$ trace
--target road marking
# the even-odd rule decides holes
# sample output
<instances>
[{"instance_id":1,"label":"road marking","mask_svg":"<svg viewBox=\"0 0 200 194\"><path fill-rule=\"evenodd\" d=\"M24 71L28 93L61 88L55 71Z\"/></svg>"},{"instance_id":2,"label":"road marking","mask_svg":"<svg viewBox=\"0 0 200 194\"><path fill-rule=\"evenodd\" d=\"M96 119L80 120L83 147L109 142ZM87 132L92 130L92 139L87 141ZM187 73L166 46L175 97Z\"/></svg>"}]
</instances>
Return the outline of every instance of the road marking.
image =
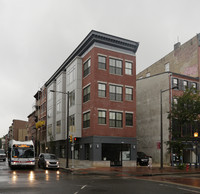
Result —
<instances>
[{"instance_id":1,"label":"road marking","mask_svg":"<svg viewBox=\"0 0 200 194\"><path fill-rule=\"evenodd\" d=\"M188 189L183 188L179 187L178 188L178 189L187 191L195 193L200 193L199 191Z\"/></svg>"},{"instance_id":2,"label":"road marking","mask_svg":"<svg viewBox=\"0 0 200 194\"><path fill-rule=\"evenodd\" d=\"M88 185L85 185L80 188L83 189Z\"/></svg>"}]
</instances>

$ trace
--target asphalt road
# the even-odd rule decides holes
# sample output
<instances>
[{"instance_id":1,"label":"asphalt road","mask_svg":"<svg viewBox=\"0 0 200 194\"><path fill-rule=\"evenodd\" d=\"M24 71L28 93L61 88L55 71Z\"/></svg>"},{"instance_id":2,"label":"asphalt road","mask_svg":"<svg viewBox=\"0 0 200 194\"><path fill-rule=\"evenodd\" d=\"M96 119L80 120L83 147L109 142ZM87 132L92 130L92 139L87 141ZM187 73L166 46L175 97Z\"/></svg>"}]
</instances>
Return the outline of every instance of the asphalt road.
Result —
<instances>
[{"instance_id":1,"label":"asphalt road","mask_svg":"<svg viewBox=\"0 0 200 194\"><path fill-rule=\"evenodd\" d=\"M107 174L107 175L84 174L78 175L79 174L74 175L63 170L55 171L57 170L48 170L38 169L32 170L24 169L10 170L6 162L0 162L0 194L9 193L18 193L22 194L27 193L38 193L57 194L61 193L72 194L97 194L101 193L108 194L106 193L113 194L130 194L158 194L179 194L200 193L200 189L193 187L188 187L177 184L172 184L165 182L161 182L157 181L139 179L136 177L120 177Z\"/></svg>"}]
</instances>

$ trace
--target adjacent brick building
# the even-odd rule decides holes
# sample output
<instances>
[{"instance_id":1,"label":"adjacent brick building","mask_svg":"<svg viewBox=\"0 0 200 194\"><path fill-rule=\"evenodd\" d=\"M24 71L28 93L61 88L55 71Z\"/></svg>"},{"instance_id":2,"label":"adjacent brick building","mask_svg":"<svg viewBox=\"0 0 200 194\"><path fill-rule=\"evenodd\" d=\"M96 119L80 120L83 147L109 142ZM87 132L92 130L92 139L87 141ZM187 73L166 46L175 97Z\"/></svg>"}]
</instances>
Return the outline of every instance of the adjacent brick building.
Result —
<instances>
[{"instance_id":1,"label":"adjacent brick building","mask_svg":"<svg viewBox=\"0 0 200 194\"><path fill-rule=\"evenodd\" d=\"M147 68L145 69L141 72L137 74L137 79L155 75L160 73L162 72L166 72L168 71L180 74L193 77L200 77L200 34L198 34L185 43L181 45L180 41L178 43L174 45L174 50Z\"/></svg>"},{"instance_id":2,"label":"adjacent brick building","mask_svg":"<svg viewBox=\"0 0 200 194\"><path fill-rule=\"evenodd\" d=\"M102 165L113 166L119 165L128 166L132 166L136 164L136 70L136 52L138 47L138 43L133 41L95 31L91 31L87 36L54 74L46 83L47 91L47 141L55 145L51 148L62 158L66 153L66 140L67 134L66 130L67 122L67 110L69 110L69 134L76 138L74 156L76 159L93 161L93 164L98 163ZM67 97L69 97L69 107L67 107ZM52 93L52 90L57 92Z\"/></svg>"},{"instance_id":3,"label":"adjacent brick building","mask_svg":"<svg viewBox=\"0 0 200 194\"><path fill-rule=\"evenodd\" d=\"M24 141L28 139L27 132L27 123L28 125L27 121L19 120L13 120L13 121L12 125L9 128L9 133L8 131L9 139L9 140L13 139L19 141Z\"/></svg>"},{"instance_id":4,"label":"adjacent brick building","mask_svg":"<svg viewBox=\"0 0 200 194\"><path fill-rule=\"evenodd\" d=\"M172 103L173 98L176 99L176 97L182 95L186 87L193 87L199 90L199 83L200 55L200 34L197 35L182 45L178 43L174 45L174 50L147 68L141 72L137 74L137 127L138 147L138 151L143 151L150 155L152 155L154 162L160 162L160 143L161 115L160 110L161 106L160 101L160 91L169 90L162 93L163 101L163 110L162 114L163 118L163 138L164 142L163 147L164 147L163 158L164 163L173 163L173 155L167 154L167 147L165 143L169 140L169 127L172 123L167 119ZM184 150L183 161L193 163L196 157L194 147L191 143L190 149ZM187 129L191 136L193 136L192 129ZM178 85L178 89L171 89L174 85Z\"/></svg>"}]
</instances>

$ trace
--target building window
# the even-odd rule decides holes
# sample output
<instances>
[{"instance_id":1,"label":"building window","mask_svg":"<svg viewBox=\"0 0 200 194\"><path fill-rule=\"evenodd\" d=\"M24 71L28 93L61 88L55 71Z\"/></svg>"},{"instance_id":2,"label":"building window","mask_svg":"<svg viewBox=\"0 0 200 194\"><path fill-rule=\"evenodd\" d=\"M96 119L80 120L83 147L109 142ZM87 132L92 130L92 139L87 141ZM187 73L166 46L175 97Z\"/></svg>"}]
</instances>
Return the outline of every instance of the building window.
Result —
<instances>
[{"instance_id":1,"label":"building window","mask_svg":"<svg viewBox=\"0 0 200 194\"><path fill-rule=\"evenodd\" d=\"M166 64L165 65L165 72L168 72L170 70L169 67L169 63L168 63Z\"/></svg>"},{"instance_id":2,"label":"building window","mask_svg":"<svg viewBox=\"0 0 200 194\"><path fill-rule=\"evenodd\" d=\"M48 134L49 136L52 135L52 124L49 124L48 127Z\"/></svg>"},{"instance_id":3,"label":"building window","mask_svg":"<svg viewBox=\"0 0 200 194\"><path fill-rule=\"evenodd\" d=\"M194 89L197 89L197 83L193 82L191 83L193 84L191 84Z\"/></svg>"},{"instance_id":4,"label":"building window","mask_svg":"<svg viewBox=\"0 0 200 194\"><path fill-rule=\"evenodd\" d=\"M126 126L133 126L133 113L126 113Z\"/></svg>"},{"instance_id":5,"label":"building window","mask_svg":"<svg viewBox=\"0 0 200 194\"><path fill-rule=\"evenodd\" d=\"M122 101L122 87L120 86L111 85L110 84L109 89L110 100L118 101Z\"/></svg>"},{"instance_id":6,"label":"building window","mask_svg":"<svg viewBox=\"0 0 200 194\"><path fill-rule=\"evenodd\" d=\"M133 88L130 88L126 87L125 90L125 98L128 102L129 101L133 100Z\"/></svg>"},{"instance_id":7,"label":"building window","mask_svg":"<svg viewBox=\"0 0 200 194\"><path fill-rule=\"evenodd\" d=\"M83 77L87 76L90 72L91 60L90 58L88 61L84 63L83 68Z\"/></svg>"},{"instance_id":8,"label":"building window","mask_svg":"<svg viewBox=\"0 0 200 194\"><path fill-rule=\"evenodd\" d=\"M47 118L51 118L52 116L52 108L51 106L48 110L47 116L49 117Z\"/></svg>"},{"instance_id":9,"label":"building window","mask_svg":"<svg viewBox=\"0 0 200 194\"><path fill-rule=\"evenodd\" d=\"M132 68L133 64L130 62L125 62L125 74L130 75L132 75L132 71L133 67Z\"/></svg>"},{"instance_id":10,"label":"building window","mask_svg":"<svg viewBox=\"0 0 200 194\"><path fill-rule=\"evenodd\" d=\"M75 126L75 115L73 114L74 115L70 115L69 118L69 127L71 127Z\"/></svg>"},{"instance_id":11,"label":"building window","mask_svg":"<svg viewBox=\"0 0 200 194\"><path fill-rule=\"evenodd\" d=\"M75 90L73 90L73 91L69 93L69 107L71 107L75 105Z\"/></svg>"},{"instance_id":12,"label":"building window","mask_svg":"<svg viewBox=\"0 0 200 194\"><path fill-rule=\"evenodd\" d=\"M68 85L72 83L74 80L75 82L75 66L71 68L67 74L67 83Z\"/></svg>"},{"instance_id":13,"label":"building window","mask_svg":"<svg viewBox=\"0 0 200 194\"><path fill-rule=\"evenodd\" d=\"M98 96L101 97L106 97L106 84L100 83L98 83Z\"/></svg>"},{"instance_id":14,"label":"building window","mask_svg":"<svg viewBox=\"0 0 200 194\"><path fill-rule=\"evenodd\" d=\"M150 77L150 73L148 73L150 72L146 73L146 77Z\"/></svg>"},{"instance_id":15,"label":"building window","mask_svg":"<svg viewBox=\"0 0 200 194\"><path fill-rule=\"evenodd\" d=\"M90 127L90 112L86 112L88 113L84 113L83 116L83 128L87 128Z\"/></svg>"},{"instance_id":16,"label":"building window","mask_svg":"<svg viewBox=\"0 0 200 194\"><path fill-rule=\"evenodd\" d=\"M98 56L98 68L101 69L106 69L106 57L102 56Z\"/></svg>"},{"instance_id":17,"label":"building window","mask_svg":"<svg viewBox=\"0 0 200 194\"><path fill-rule=\"evenodd\" d=\"M122 113L118 112L109 112L109 126L111 127L115 127L122 128Z\"/></svg>"},{"instance_id":18,"label":"building window","mask_svg":"<svg viewBox=\"0 0 200 194\"><path fill-rule=\"evenodd\" d=\"M56 91L61 91L61 80L59 80L61 79L57 80ZM58 95L60 93L55 93Z\"/></svg>"},{"instance_id":19,"label":"building window","mask_svg":"<svg viewBox=\"0 0 200 194\"><path fill-rule=\"evenodd\" d=\"M87 86L87 87L83 89L83 102L86 102L90 100L90 86Z\"/></svg>"},{"instance_id":20,"label":"building window","mask_svg":"<svg viewBox=\"0 0 200 194\"><path fill-rule=\"evenodd\" d=\"M61 131L61 121L57 121L56 124L56 132L58 135Z\"/></svg>"},{"instance_id":21,"label":"building window","mask_svg":"<svg viewBox=\"0 0 200 194\"><path fill-rule=\"evenodd\" d=\"M122 75L122 61L121 60L113 59L109 59L109 71L111 74Z\"/></svg>"},{"instance_id":22,"label":"building window","mask_svg":"<svg viewBox=\"0 0 200 194\"><path fill-rule=\"evenodd\" d=\"M106 111L100 110L98 112L98 124L106 124Z\"/></svg>"},{"instance_id":23,"label":"building window","mask_svg":"<svg viewBox=\"0 0 200 194\"><path fill-rule=\"evenodd\" d=\"M173 87L177 87L177 90L179 86L178 83L178 79L177 78L173 78L173 84L172 82L173 86Z\"/></svg>"},{"instance_id":24,"label":"building window","mask_svg":"<svg viewBox=\"0 0 200 194\"><path fill-rule=\"evenodd\" d=\"M61 101L57 102L56 110L58 114L59 113L61 112L61 102L59 102Z\"/></svg>"},{"instance_id":25,"label":"building window","mask_svg":"<svg viewBox=\"0 0 200 194\"><path fill-rule=\"evenodd\" d=\"M187 90L186 89L188 86L188 81L183 80L183 90Z\"/></svg>"},{"instance_id":26,"label":"building window","mask_svg":"<svg viewBox=\"0 0 200 194\"><path fill-rule=\"evenodd\" d=\"M50 88L48 91L48 100L51 100L53 97L53 92L50 91Z\"/></svg>"}]
</instances>

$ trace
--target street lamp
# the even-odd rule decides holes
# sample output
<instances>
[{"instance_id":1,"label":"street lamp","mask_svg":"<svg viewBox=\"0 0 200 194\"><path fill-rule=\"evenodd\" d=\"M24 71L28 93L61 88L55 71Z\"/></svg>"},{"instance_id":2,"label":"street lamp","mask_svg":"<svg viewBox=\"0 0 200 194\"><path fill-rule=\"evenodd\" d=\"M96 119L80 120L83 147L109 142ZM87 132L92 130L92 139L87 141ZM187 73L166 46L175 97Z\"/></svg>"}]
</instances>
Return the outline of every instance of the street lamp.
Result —
<instances>
[{"instance_id":1,"label":"street lamp","mask_svg":"<svg viewBox=\"0 0 200 194\"><path fill-rule=\"evenodd\" d=\"M70 167L69 166L69 90L68 92L64 92L52 90L49 91L51 92L60 93L68 95L67 96L67 132L66 147L66 168Z\"/></svg>"},{"instance_id":2,"label":"street lamp","mask_svg":"<svg viewBox=\"0 0 200 194\"><path fill-rule=\"evenodd\" d=\"M160 93L160 124L161 124L160 128L161 126L160 131L160 151L161 149L160 154L160 169L164 168L163 167L163 125L162 110L162 93L163 93L172 89L176 89L178 87L176 86L168 89L162 90L161 88Z\"/></svg>"},{"instance_id":3,"label":"street lamp","mask_svg":"<svg viewBox=\"0 0 200 194\"><path fill-rule=\"evenodd\" d=\"M197 140L198 136L198 132L195 132L194 135L196 147L196 161L195 168L197 168L198 157L197 154L197 149L198 141Z\"/></svg>"}]
</instances>

